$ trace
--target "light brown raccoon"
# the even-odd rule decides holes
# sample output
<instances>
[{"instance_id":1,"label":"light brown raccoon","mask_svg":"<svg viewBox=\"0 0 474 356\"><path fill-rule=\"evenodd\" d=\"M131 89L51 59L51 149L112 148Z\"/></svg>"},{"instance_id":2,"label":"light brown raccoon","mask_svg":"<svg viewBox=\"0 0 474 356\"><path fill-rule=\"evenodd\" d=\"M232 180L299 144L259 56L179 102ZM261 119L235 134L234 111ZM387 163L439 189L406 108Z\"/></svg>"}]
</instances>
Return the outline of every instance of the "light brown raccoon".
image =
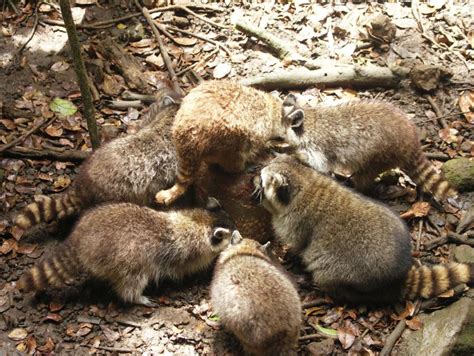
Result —
<instances>
[{"instance_id":1,"label":"light brown raccoon","mask_svg":"<svg viewBox=\"0 0 474 356\"><path fill-rule=\"evenodd\" d=\"M222 252L217 262L210 291L212 307L219 317L224 327L233 333L240 341L246 353L257 355L296 355L295 349L297 345L301 321L302 310L299 296L294 286L281 269L274 265L264 251L265 247L250 239L243 239L238 232L234 232L230 246Z\"/></svg>"},{"instance_id":2,"label":"light brown raccoon","mask_svg":"<svg viewBox=\"0 0 474 356\"><path fill-rule=\"evenodd\" d=\"M347 103L331 106L319 106L315 108L305 108L305 118L304 127L299 131L301 142L301 147L308 156L308 163L317 170L324 173L340 168L348 170L353 174L353 178L356 189L363 192L369 191L375 178L381 173L390 169L399 168L404 171L425 191L430 193L441 202L447 197L455 197L457 193L437 171L422 151L416 127L402 110L386 102L371 100L369 101L352 101Z\"/></svg>"},{"instance_id":3,"label":"light brown raccoon","mask_svg":"<svg viewBox=\"0 0 474 356\"><path fill-rule=\"evenodd\" d=\"M270 94L228 81L209 81L201 84L192 90L184 99L173 123L172 136L177 155L178 165L175 185L171 189L159 191L156 195L156 201L161 204L169 205L182 195L194 181L202 163L216 164L228 173L239 173L244 170L247 162L255 162L258 156L274 146L276 139L278 145L286 144L291 146L295 143L296 137L294 129L302 125L304 116L302 110L287 109L280 99Z\"/></svg>"},{"instance_id":4,"label":"light brown raccoon","mask_svg":"<svg viewBox=\"0 0 474 356\"><path fill-rule=\"evenodd\" d=\"M69 216L77 214L84 209L106 202L129 202L140 205L152 206L154 202L154 195L157 191L171 186L175 181L176 163L175 152L171 142L169 129L179 106L180 97L170 90L163 90L144 118L145 125L137 133L116 139L106 144L92 154L81 166L72 185L66 192L52 197L44 196L35 197L37 201L26 206L17 216L14 224L24 230L43 222L49 222Z\"/></svg>"},{"instance_id":5,"label":"light brown raccoon","mask_svg":"<svg viewBox=\"0 0 474 356\"><path fill-rule=\"evenodd\" d=\"M150 306L155 304L142 294L149 281L157 283L166 278L179 279L207 268L223 249L227 247L235 227L234 223L221 208L217 200L210 198L206 209L198 208L164 212L159 212L149 208L126 203L104 205L90 210L83 215L70 235L51 256L42 261L21 277L19 287L25 291L45 289L49 286L57 287L71 283L79 273L108 282L123 301Z\"/></svg>"},{"instance_id":6,"label":"light brown raccoon","mask_svg":"<svg viewBox=\"0 0 474 356\"><path fill-rule=\"evenodd\" d=\"M463 264L438 265L431 267L414 267L411 255L411 240L409 232L403 221L388 208L356 193L308 167L287 156L276 158L262 170L260 175L255 178L257 194L263 198L263 204L272 214L272 222L276 237L282 242L289 245L290 249L301 257L306 269L312 273L315 283L335 298L343 301L381 303L393 302L403 298L415 299L419 297L428 298L435 296L461 283L472 283L474 276L474 266Z\"/></svg>"}]
</instances>

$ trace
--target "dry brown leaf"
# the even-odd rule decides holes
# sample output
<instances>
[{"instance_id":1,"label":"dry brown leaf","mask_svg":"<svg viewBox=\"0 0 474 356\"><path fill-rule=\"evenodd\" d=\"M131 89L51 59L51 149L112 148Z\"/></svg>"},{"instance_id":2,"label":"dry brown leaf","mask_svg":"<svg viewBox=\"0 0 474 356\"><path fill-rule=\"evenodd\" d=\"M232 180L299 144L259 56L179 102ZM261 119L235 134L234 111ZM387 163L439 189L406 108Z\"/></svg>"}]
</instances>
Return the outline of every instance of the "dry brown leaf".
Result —
<instances>
[{"instance_id":1,"label":"dry brown leaf","mask_svg":"<svg viewBox=\"0 0 474 356\"><path fill-rule=\"evenodd\" d=\"M66 328L66 335L71 336L69 337L75 336L78 329L77 325L68 325Z\"/></svg>"},{"instance_id":2,"label":"dry brown leaf","mask_svg":"<svg viewBox=\"0 0 474 356\"><path fill-rule=\"evenodd\" d=\"M66 175L61 175L63 176L60 176L54 181L53 186L55 191L59 191L64 189L68 187L71 183L71 181L70 177Z\"/></svg>"},{"instance_id":3,"label":"dry brown leaf","mask_svg":"<svg viewBox=\"0 0 474 356\"><path fill-rule=\"evenodd\" d=\"M58 137L62 136L63 132L63 129L60 127L58 127L50 125L44 130L48 135L54 137Z\"/></svg>"},{"instance_id":4,"label":"dry brown leaf","mask_svg":"<svg viewBox=\"0 0 474 356\"><path fill-rule=\"evenodd\" d=\"M64 306L64 304L55 302L51 302L49 306L50 311L52 312L56 312L61 310Z\"/></svg>"},{"instance_id":5,"label":"dry brown leaf","mask_svg":"<svg viewBox=\"0 0 474 356\"><path fill-rule=\"evenodd\" d=\"M28 244L24 243L26 244L21 244L17 246L16 251L20 254L24 254L28 255L30 254L36 249L37 245L35 244Z\"/></svg>"},{"instance_id":6,"label":"dry brown leaf","mask_svg":"<svg viewBox=\"0 0 474 356\"><path fill-rule=\"evenodd\" d=\"M26 341L26 349L24 352L31 354L35 353L37 347L37 343L35 338L31 335L30 335Z\"/></svg>"},{"instance_id":7,"label":"dry brown leaf","mask_svg":"<svg viewBox=\"0 0 474 356\"><path fill-rule=\"evenodd\" d=\"M7 241L6 239L0 247L0 254L7 254L13 250L17 248L17 242L13 239L8 239Z\"/></svg>"},{"instance_id":8,"label":"dry brown leaf","mask_svg":"<svg viewBox=\"0 0 474 356\"><path fill-rule=\"evenodd\" d=\"M15 341L19 341L24 339L27 337L28 333L25 328L16 328L12 330L8 335L9 338Z\"/></svg>"},{"instance_id":9,"label":"dry brown leaf","mask_svg":"<svg viewBox=\"0 0 474 356\"><path fill-rule=\"evenodd\" d=\"M15 226L12 227L10 233L11 231L12 236L14 237L16 241L19 241L22 236L23 236L24 232L24 230L20 228L15 225Z\"/></svg>"},{"instance_id":10,"label":"dry brown leaf","mask_svg":"<svg viewBox=\"0 0 474 356\"><path fill-rule=\"evenodd\" d=\"M52 321L57 323L61 321L63 319L61 315L57 313L51 313L46 316L46 317L42 319L42 322L48 321Z\"/></svg>"},{"instance_id":11,"label":"dry brown leaf","mask_svg":"<svg viewBox=\"0 0 474 356\"><path fill-rule=\"evenodd\" d=\"M423 217L428 215L430 210L430 203L426 202L415 202L411 207L409 210L399 216L403 219L408 219L414 217Z\"/></svg>"},{"instance_id":12,"label":"dry brown leaf","mask_svg":"<svg viewBox=\"0 0 474 356\"><path fill-rule=\"evenodd\" d=\"M174 38L174 41L180 45L183 46L192 46L196 44L197 43L197 39L196 38L178 37L180 38Z\"/></svg>"},{"instance_id":13,"label":"dry brown leaf","mask_svg":"<svg viewBox=\"0 0 474 356\"><path fill-rule=\"evenodd\" d=\"M459 131L453 128L450 128L449 127L439 130L439 137L444 141L449 144L452 143L456 143L457 141L457 135L459 132Z\"/></svg>"},{"instance_id":14,"label":"dry brown leaf","mask_svg":"<svg viewBox=\"0 0 474 356\"><path fill-rule=\"evenodd\" d=\"M7 119L0 119L0 123L2 123L7 129L11 130L15 130L17 127L13 120Z\"/></svg>"},{"instance_id":15,"label":"dry brown leaf","mask_svg":"<svg viewBox=\"0 0 474 356\"><path fill-rule=\"evenodd\" d=\"M45 344L41 346L36 349L38 352L47 353L51 353L54 349L55 344L54 343L51 338L49 336Z\"/></svg>"},{"instance_id":16,"label":"dry brown leaf","mask_svg":"<svg viewBox=\"0 0 474 356\"><path fill-rule=\"evenodd\" d=\"M90 323L81 323L79 327L79 329L76 333L76 337L77 336L81 337L87 335L92 331L93 325Z\"/></svg>"},{"instance_id":17,"label":"dry brown leaf","mask_svg":"<svg viewBox=\"0 0 474 356\"><path fill-rule=\"evenodd\" d=\"M423 323L419 317L415 316L412 319L408 320L405 321L407 326L412 330L414 330L415 331L420 329L423 325Z\"/></svg>"},{"instance_id":18,"label":"dry brown leaf","mask_svg":"<svg viewBox=\"0 0 474 356\"><path fill-rule=\"evenodd\" d=\"M112 342L117 340L120 338L120 334L118 332L114 331L108 327L104 325L101 325L100 327L102 331L107 339L107 340Z\"/></svg>"},{"instance_id":19,"label":"dry brown leaf","mask_svg":"<svg viewBox=\"0 0 474 356\"><path fill-rule=\"evenodd\" d=\"M347 350L348 349L352 346L355 340L355 335L352 334L351 331L343 327L344 328L339 328L337 331L338 340L339 340L343 348Z\"/></svg>"},{"instance_id":20,"label":"dry brown leaf","mask_svg":"<svg viewBox=\"0 0 474 356\"><path fill-rule=\"evenodd\" d=\"M74 148L74 144L69 140L65 138L61 138L60 140L59 138L59 143L62 145L72 147L70 148Z\"/></svg>"},{"instance_id":21,"label":"dry brown leaf","mask_svg":"<svg viewBox=\"0 0 474 356\"><path fill-rule=\"evenodd\" d=\"M400 315L392 314L391 317L393 320L397 320L398 321L406 318L413 315L415 310L415 306L413 302L409 301L406 301L406 307L405 309Z\"/></svg>"},{"instance_id":22,"label":"dry brown leaf","mask_svg":"<svg viewBox=\"0 0 474 356\"><path fill-rule=\"evenodd\" d=\"M68 70L70 66L67 62L63 61L58 61L51 66L51 70L55 72L62 72Z\"/></svg>"},{"instance_id":23,"label":"dry brown leaf","mask_svg":"<svg viewBox=\"0 0 474 356\"><path fill-rule=\"evenodd\" d=\"M54 179L52 175L45 173L40 172L37 176L40 180L49 181L53 181Z\"/></svg>"},{"instance_id":24,"label":"dry brown leaf","mask_svg":"<svg viewBox=\"0 0 474 356\"><path fill-rule=\"evenodd\" d=\"M468 91L461 96L460 95L459 102L459 106L462 112L465 112L464 115L466 119L470 124L474 124L474 91Z\"/></svg>"}]
</instances>

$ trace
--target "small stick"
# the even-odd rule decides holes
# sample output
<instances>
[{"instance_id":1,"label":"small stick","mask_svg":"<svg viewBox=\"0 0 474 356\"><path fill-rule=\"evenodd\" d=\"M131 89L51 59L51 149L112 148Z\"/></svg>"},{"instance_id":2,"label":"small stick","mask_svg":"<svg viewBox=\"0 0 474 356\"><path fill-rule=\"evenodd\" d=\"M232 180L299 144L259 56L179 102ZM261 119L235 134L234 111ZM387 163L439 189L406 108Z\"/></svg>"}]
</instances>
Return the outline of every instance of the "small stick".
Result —
<instances>
[{"instance_id":1,"label":"small stick","mask_svg":"<svg viewBox=\"0 0 474 356\"><path fill-rule=\"evenodd\" d=\"M426 250L429 251L439 246L446 244L448 241L448 237L446 236L441 236L437 238L432 240L424 244Z\"/></svg>"},{"instance_id":2,"label":"small stick","mask_svg":"<svg viewBox=\"0 0 474 356\"><path fill-rule=\"evenodd\" d=\"M42 127L43 125L48 124L48 125L52 123L56 118L57 117L53 117L48 120L41 120L39 124L35 125L29 130L15 139L14 139L10 142L0 147L0 152L1 152L5 151L14 146L22 142L28 137Z\"/></svg>"},{"instance_id":3,"label":"small stick","mask_svg":"<svg viewBox=\"0 0 474 356\"><path fill-rule=\"evenodd\" d=\"M44 160L44 159L56 161L73 162L81 162L87 158L91 154L88 152L76 150L67 150L60 152L49 150L43 149L39 150L22 147L17 147L5 151L0 153L0 157L14 158L19 159L33 159Z\"/></svg>"},{"instance_id":4,"label":"small stick","mask_svg":"<svg viewBox=\"0 0 474 356\"><path fill-rule=\"evenodd\" d=\"M416 251L418 251L420 250L421 240L423 229L423 220L422 217L419 221L419 226L417 238L416 243Z\"/></svg>"},{"instance_id":5,"label":"small stick","mask_svg":"<svg viewBox=\"0 0 474 356\"><path fill-rule=\"evenodd\" d=\"M212 44L224 50L230 58L231 54L230 51L227 47L223 45L218 42L208 38L202 35L196 34L192 32L185 30L180 29L172 26L167 26L166 28L171 31L172 31L188 35L189 36L197 38Z\"/></svg>"},{"instance_id":6,"label":"small stick","mask_svg":"<svg viewBox=\"0 0 474 356\"><path fill-rule=\"evenodd\" d=\"M207 23L211 25L219 28L228 29L229 27L225 25L217 23L198 14L191 10L186 6L179 5L175 5L176 8L182 10L199 19L202 21Z\"/></svg>"},{"instance_id":7,"label":"small stick","mask_svg":"<svg viewBox=\"0 0 474 356\"><path fill-rule=\"evenodd\" d=\"M451 231L447 234L449 241L458 244L465 244L474 247L474 239L469 239L473 237L474 237L474 231L469 231L462 235Z\"/></svg>"},{"instance_id":8,"label":"small stick","mask_svg":"<svg viewBox=\"0 0 474 356\"><path fill-rule=\"evenodd\" d=\"M302 308L305 309L307 309L313 307L329 304L333 304L324 299L325 298L318 298L316 299L302 304Z\"/></svg>"},{"instance_id":9,"label":"small stick","mask_svg":"<svg viewBox=\"0 0 474 356\"><path fill-rule=\"evenodd\" d=\"M432 107L435 112L438 122L443 129L448 127L441 110L433 98L429 95L427 95L426 98Z\"/></svg>"},{"instance_id":10,"label":"small stick","mask_svg":"<svg viewBox=\"0 0 474 356\"><path fill-rule=\"evenodd\" d=\"M22 51L23 51L34 36L35 32L36 32L39 21L39 5L42 3L39 3L36 9L34 25L29 37L26 42L22 45L16 54L16 55L20 55Z\"/></svg>"},{"instance_id":11,"label":"small stick","mask_svg":"<svg viewBox=\"0 0 474 356\"><path fill-rule=\"evenodd\" d=\"M380 356L389 356L395 344L405 329L406 325L406 323L404 319L400 320L395 328L392 332L387 338L384 346L379 355Z\"/></svg>"},{"instance_id":12,"label":"small stick","mask_svg":"<svg viewBox=\"0 0 474 356\"><path fill-rule=\"evenodd\" d=\"M146 95L137 93L127 90L121 94L121 95L123 99L128 100L139 100L145 103L153 103L156 101L156 97L152 95Z\"/></svg>"},{"instance_id":13,"label":"small stick","mask_svg":"<svg viewBox=\"0 0 474 356\"><path fill-rule=\"evenodd\" d=\"M310 334L302 336L298 338L298 341L304 341L311 340L320 339L324 337L322 334L316 333L312 333L314 334Z\"/></svg>"},{"instance_id":14,"label":"small stick","mask_svg":"<svg viewBox=\"0 0 474 356\"><path fill-rule=\"evenodd\" d=\"M131 107L134 108L141 108L145 105L139 100L108 100L103 103L108 107L116 109L127 109Z\"/></svg>"},{"instance_id":15,"label":"small stick","mask_svg":"<svg viewBox=\"0 0 474 356\"><path fill-rule=\"evenodd\" d=\"M425 153L425 155L427 158L436 160L441 161L447 161L451 158L449 156L443 153L435 153L427 152L429 153Z\"/></svg>"}]
</instances>

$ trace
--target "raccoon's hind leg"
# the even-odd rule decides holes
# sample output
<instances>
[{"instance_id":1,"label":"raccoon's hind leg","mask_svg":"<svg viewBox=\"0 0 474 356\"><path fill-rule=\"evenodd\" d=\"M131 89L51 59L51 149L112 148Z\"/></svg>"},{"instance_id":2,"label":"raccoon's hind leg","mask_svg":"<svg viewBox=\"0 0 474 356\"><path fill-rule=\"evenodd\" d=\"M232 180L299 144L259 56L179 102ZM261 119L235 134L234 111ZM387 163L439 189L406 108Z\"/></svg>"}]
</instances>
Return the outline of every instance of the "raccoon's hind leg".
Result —
<instances>
[{"instance_id":1,"label":"raccoon's hind leg","mask_svg":"<svg viewBox=\"0 0 474 356\"><path fill-rule=\"evenodd\" d=\"M143 293L148 283L148 278L145 276L130 276L127 278L122 278L118 281L114 283L114 288L122 300L129 303L147 306L150 307L157 305L151 300L143 295Z\"/></svg>"},{"instance_id":2,"label":"raccoon's hind leg","mask_svg":"<svg viewBox=\"0 0 474 356\"><path fill-rule=\"evenodd\" d=\"M158 204L165 205L170 205L183 195L187 191L188 187L192 184L197 174L200 164L200 159L193 158L182 159L180 155L178 163L178 166L175 184L170 188L166 190L161 190L155 195L155 199Z\"/></svg>"}]
</instances>

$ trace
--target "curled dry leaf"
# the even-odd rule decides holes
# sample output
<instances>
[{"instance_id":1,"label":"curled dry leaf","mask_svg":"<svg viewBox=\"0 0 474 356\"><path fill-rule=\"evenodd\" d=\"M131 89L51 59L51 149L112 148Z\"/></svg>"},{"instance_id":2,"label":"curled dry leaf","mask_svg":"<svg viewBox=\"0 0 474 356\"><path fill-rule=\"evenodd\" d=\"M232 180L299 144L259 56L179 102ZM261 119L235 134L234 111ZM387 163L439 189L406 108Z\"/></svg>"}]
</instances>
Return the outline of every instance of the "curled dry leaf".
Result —
<instances>
[{"instance_id":1,"label":"curled dry leaf","mask_svg":"<svg viewBox=\"0 0 474 356\"><path fill-rule=\"evenodd\" d=\"M37 245L35 244L28 244L24 243L26 244L19 244L16 249L16 251L20 254L24 254L28 255L32 253L36 249Z\"/></svg>"},{"instance_id":2,"label":"curled dry leaf","mask_svg":"<svg viewBox=\"0 0 474 356\"><path fill-rule=\"evenodd\" d=\"M405 321L407 326L412 330L416 331L417 330L421 329L421 328L423 325L423 323L419 317L416 316L409 320L407 320Z\"/></svg>"},{"instance_id":3,"label":"curled dry leaf","mask_svg":"<svg viewBox=\"0 0 474 356\"><path fill-rule=\"evenodd\" d=\"M464 115L466 119L470 124L474 124L474 91L468 91L461 96L460 95L459 102L459 106L462 112L464 112Z\"/></svg>"},{"instance_id":4,"label":"curled dry leaf","mask_svg":"<svg viewBox=\"0 0 474 356\"><path fill-rule=\"evenodd\" d=\"M49 306L50 311L52 312L56 312L61 310L64 306L64 304L56 302L51 302Z\"/></svg>"},{"instance_id":5,"label":"curled dry leaf","mask_svg":"<svg viewBox=\"0 0 474 356\"><path fill-rule=\"evenodd\" d=\"M63 190L68 187L71 183L71 181L70 177L66 175L62 175L57 178L53 184L53 187L55 191L58 191Z\"/></svg>"},{"instance_id":6,"label":"curled dry leaf","mask_svg":"<svg viewBox=\"0 0 474 356\"><path fill-rule=\"evenodd\" d=\"M62 72L68 70L70 66L67 62L63 61L58 61L51 66L51 70L55 72Z\"/></svg>"},{"instance_id":7,"label":"curled dry leaf","mask_svg":"<svg viewBox=\"0 0 474 356\"><path fill-rule=\"evenodd\" d=\"M54 349L55 345L51 337L48 337L48 338L45 344L41 346L36 349L38 352L45 353L51 353Z\"/></svg>"},{"instance_id":8,"label":"curled dry leaf","mask_svg":"<svg viewBox=\"0 0 474 356\"><path fill-rule=\"evenodd\" d=\"M55 126L51 125L44 130L49 136L55 137L59 137L62 136L63 132L63 129L60 127Z\"/></svg>"},{"instance_id":9,"label":"curled dry leaf","mask_svg":"<svg viewBox=\"0 0 474 356\"><path fill-rule=\"evenodd\" d=\"M343 348L347 350L348 349L352 346L355 340L355 335L349 330L343 327L337 330L337 336Z\"/></svg>"},{"instance_id":10,"label":"curled dry leaf","mask_svg":"<svg viewBox=\"0 0 474 356\"><path fill-rule=\"evenodd\" d=\"M174 38L174 41L178 44L182 46L192 46L196 44L197 43L197 39L196 38L178 37L180 38Z\"/></svg>"},{"instance_id":11,"label":"curled dry leaf","mask_svg":"<svg viewBox=\"0 0 474 356\"><path fill-rule=\"evenodd\" d=\"M409 210L399 216L404 219L408 219L414 217L424 217L428 215L430 210L430 203L426 202L415 202Z\"/></svg>"},{"instance_id":12,"label":"curled dry leaf","mask_svg":"<svg viewBox=\"0 0 474 356\"><path fill-rule=\"evenodd\" d=\"M55 322L57 323L61 321L63 319L61 315L57 313L51 313L46 316L46 317L42 319L42 322L49 321Z\"/></svg>"},{"instance_id":13,"label":"curled dry leaf","mask_svg":"<svg viewBox=\"0 0 474 356\"><path fill-rule=\"evenodd\" d=\"M101 329L108 341L112 342L118 340L120 337L120 333L117 332L104 325L100 325L100 327Z\"/></svg>"},{"instance_id":14,"label":"curled dry leaf","mask_svg":"<svg viewBox=\"0 0 474 356\"><path fill-rule=\"evenodd\" d=\"M0 254L7 254L13 250L17 248L17 242L13 239L8 239L7 241L6 239L0 247Z\"/></svg>"},{"instance_id":15,"label":"curled dry leaf","mask_svg":"<svg viewBox=\"0 0 474 356\"><path fill-rule=\"evenodd\" d=\"M409 301L406 301L406 307L404 311L399 315L398 316L394 314L391 315L391 318L398 321L406 318L413 315L415 310L415 306L413 302Z\"/></svg>"},{"instance_id":16,"label":"curled dry leaf","mask_svg":"<svg viewBox=\"0 0 474 356\"><path fill-rule=\"evenodd\" d=\"M457 134L460 132L456 129L447 127L448 128L441 129L439 132L439 137L445 142L449 144L458 142L457 141Z\"/></svg>"},{"instance_id":17,"label":"curled dry leaf","mask_svg":"<svg viewBox=\"0 0 474 356\"><path fill-rule=\"evenodd\" d=\"M90 323L81 323L79 327L79 329L76 333L76 337L77 336L81 337L87 335L92 331L93 325Z\"/></svg>"},{"instance_id":18,"label":"curled dry leaf","mask_svg":"<svg viewBox=\"0 0 474 356\"><path fill-rule=\"evenodd\" d=\"M12 330L8 335L9 338L15 341L19 341L24 339L27 337L28 333L25 328L16 328Z\"/></svg>"}]
</instances>

